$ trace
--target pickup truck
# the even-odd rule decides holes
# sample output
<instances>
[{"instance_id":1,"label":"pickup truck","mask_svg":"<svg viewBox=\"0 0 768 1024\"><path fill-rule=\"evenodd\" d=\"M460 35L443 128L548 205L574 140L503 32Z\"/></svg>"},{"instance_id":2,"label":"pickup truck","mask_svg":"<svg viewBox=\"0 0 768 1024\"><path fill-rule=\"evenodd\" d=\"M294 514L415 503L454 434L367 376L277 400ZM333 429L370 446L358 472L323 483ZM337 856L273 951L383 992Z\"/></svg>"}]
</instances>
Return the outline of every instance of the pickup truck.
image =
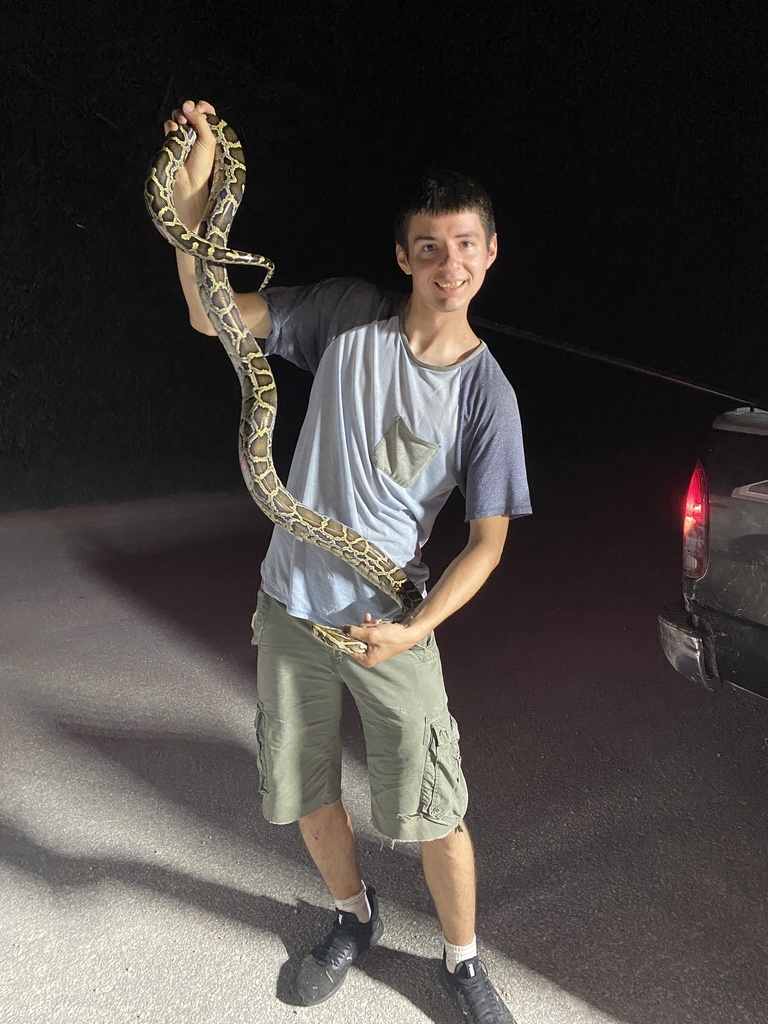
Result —
<instances>
[{"instance_id":1,"label":"pickup truck","mask_svg":"<svg viewBox=\"0 0 768 1024\"><path fill-rule=\"evenodd\" d=\"M683 527L682 560L682 598L658 614L661 647L674 668L685 677L712 689L725 684L752 698L768 701L768 411L742 406L718 416L714 421L710 444L694 468L687 494Z\"/></svg>"},{"instance_id":2,"label":"pickup truck","mask_svg":"<svg viewBox=\"0 0 768 1024\"><path fill-rule=\"evenodd\" d=\"M658 615L661 644L668 660L681 675L710 689L727 685L764 705L768 698L768 411L755 405L741 405L715 417L708 446L694 468L686 498L683 522L682 567L682 596ZM474 326L676 384L735 403L744 399L672 374L639 366L626 360L526 331L495 321L472 316Z\"/></svg>"}]
</instances>

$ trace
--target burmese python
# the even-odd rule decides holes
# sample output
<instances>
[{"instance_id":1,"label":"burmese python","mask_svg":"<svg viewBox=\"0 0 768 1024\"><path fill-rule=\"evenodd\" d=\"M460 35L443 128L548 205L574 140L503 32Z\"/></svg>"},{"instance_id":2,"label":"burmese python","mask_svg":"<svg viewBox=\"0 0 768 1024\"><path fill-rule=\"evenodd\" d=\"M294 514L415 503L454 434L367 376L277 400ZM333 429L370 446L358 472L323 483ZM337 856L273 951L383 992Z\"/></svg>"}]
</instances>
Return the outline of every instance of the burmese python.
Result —
<instances>
[{"instance_id":1,"label":"burmese python","mask_svg":"<svg viewBox=\"0 0 768 1024\"><path fill-rule=\"evenodd\" d=\"M238 375L242 393L239 445L240 467L249 492L262 512L280 528L341 558L369 582L395 600L406 615L422 601L421 593L403 571L381 550L352 529L299 503L284 487L275 470L272 454L272 436L278 400L272 371L257 342L243 322L229 285L226 264L250 265L267 270L259 290L265 286L274 271L274 263L265 257L228 248L228 234L245 188L245 164L241 146L235 131L219 117L206 115L218 144L209 200L198 234L188 230L174 211L173 192L176 176L197 137L191 125L178 125L169 134L150 167L144 191L147 208L157 229L170 244L196 257L196 279L203 306ZM327 646L346 651L366 651L366 645L350 638L341 630L313 624L313 634Z\"/></svg>"}]
</instances>

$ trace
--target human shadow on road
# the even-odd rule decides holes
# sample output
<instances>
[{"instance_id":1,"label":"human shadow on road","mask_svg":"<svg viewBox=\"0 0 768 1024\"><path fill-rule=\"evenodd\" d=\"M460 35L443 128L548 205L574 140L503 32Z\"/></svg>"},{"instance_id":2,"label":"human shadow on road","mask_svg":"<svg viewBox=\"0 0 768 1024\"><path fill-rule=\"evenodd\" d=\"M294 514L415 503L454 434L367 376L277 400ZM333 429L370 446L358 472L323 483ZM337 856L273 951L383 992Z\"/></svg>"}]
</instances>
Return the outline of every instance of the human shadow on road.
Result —
<instances>
[{"instance_id":1,"label":"human shadow on road","mask_svg":"<svg viewBox=\"0 0 768 1024\"><path fill-rule=\"evenodd\" d=\"M151 544L151 536L144 548L125 550L103 538L87 543L80 540L76 549L79 561L105 584L147 611L150 618L159 618L185 633L195 645L201 645L225 658L255 688L255 653L250 644L250 620L255 608L259 582L259 565L266 551L267 536L257 521L252 531L206 536L186 544Z\"/></svg>"},{"instance_id":2,"label":"human shadow on road","mask_svg":"<svg viewBox=\"0 0 768 1024\"><path fill-rule=\"evenodd\" d=\"M289 989L300 961L315 942L327 932L332 920L329 910L299 900L294 906L264 895L251 893L145 861L125 859L72 856L58 852L35 841L10 822L0 820L0 859L61 892L91 888L106 882L115 882L161 895L242 924L259 932L272 932L280 939L289 957L277 975L275 995L280 1002L295 1005ZM400 993L432 1020L438 1022L445 1018L440 1006L443 997L435 985L436 962L387 948L383 945L373 950L355 969L363 969L368 976Z\"/></svg>"},{"instance_id":3,"label":"human shadow on road","mask_svg":"<svg viewBox=\"0 0 768 1024\"><path fill-rule=\"evenodd\" d=\"M197 735L124 729L116 722L91 723L87 719L56 716L48 722L56 732L101 758L115 762L196 820L223 830L256 848L263 848L285 859L314 869L295 826L276 826L266 821L261 812L258 775L254 750L233 741ZM393 856L380 839L360 839L362 868L376 860L375 875L412 873L407 883L417 887L412 907L432 915L419 867L410 858L396 856L397 867L392 866ZM346 700L341 733L347 761L365 758L362 739L354 734L354 707ZM364 804L366 814L368 793L349 786L352 803Z\"/></svg>"}]
</instances>

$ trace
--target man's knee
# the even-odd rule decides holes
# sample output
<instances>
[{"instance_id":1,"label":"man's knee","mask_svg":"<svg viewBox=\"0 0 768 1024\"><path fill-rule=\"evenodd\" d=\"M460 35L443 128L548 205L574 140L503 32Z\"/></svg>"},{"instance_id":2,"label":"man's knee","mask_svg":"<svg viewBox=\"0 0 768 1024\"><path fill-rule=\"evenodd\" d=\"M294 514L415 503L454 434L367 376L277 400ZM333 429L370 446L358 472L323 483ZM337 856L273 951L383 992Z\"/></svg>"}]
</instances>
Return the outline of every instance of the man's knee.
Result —
<instances>
[{"instance_id":1,"label":"man's knee","mask_svg":"<svg viewBox=\"0 0 768 1024\"><path fill-rule=\"evenodd\" d=\"M322 828L329 822L340 815L347 817L346 809L341 798L334 802L325 804L313 811L299 818L298 823L301 830Z\"/></svg>"},{"instance_id":2,"label":"man's knee","mask_svg":"<svg viewBox=\"0 0 768 1024\"><path fill-rule=\"evenodd\" d=\"M468 831L465 823L462 819L457 825L444 835L436 839L423 841L419 844L422 851L430 847L439 846L446 852L450 853L453 849L458 849L470 841Z\"/></svg>"}]
</instances>

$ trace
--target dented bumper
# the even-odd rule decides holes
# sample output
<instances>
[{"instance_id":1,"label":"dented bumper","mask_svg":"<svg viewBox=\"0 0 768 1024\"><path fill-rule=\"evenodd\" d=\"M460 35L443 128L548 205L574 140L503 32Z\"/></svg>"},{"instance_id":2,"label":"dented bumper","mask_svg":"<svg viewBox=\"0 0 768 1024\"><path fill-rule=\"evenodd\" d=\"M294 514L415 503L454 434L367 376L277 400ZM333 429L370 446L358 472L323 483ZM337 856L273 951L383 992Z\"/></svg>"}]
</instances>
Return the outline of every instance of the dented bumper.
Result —
<instances>
[{"instance_id":1,"label":"dented bumper","mask_svg":"<svg viewBox=\"0 0 768 1024\"><path fill-rule=\"evenodd\" d=\"M705 634L691 625L689 617L681 600L664 608L658 616L659 633L662 647L667 658L675 670L687 679L712 689L716 680L708 671L705 650Z\"/></svg>"}]
</instances>

